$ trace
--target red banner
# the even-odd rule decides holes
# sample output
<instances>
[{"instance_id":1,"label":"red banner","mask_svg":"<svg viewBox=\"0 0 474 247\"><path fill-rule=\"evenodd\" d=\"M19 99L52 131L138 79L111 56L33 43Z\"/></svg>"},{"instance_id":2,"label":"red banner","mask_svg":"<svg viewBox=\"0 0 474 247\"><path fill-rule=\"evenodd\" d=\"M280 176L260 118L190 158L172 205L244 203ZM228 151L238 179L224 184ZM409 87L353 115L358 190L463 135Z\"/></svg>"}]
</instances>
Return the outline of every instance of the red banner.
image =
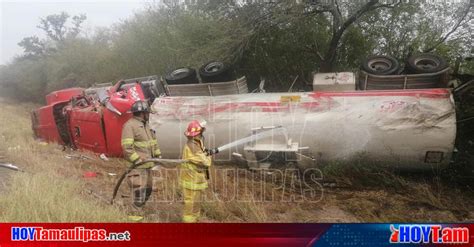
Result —
<instances>
[{"instance_id":1,"label":"red banner","mask_svg":"<svg viewBox=\"0 0 474 247\"><path fill-rule=\"evenodd\" d=\"M207 224L145 223L128 224L112 223L67 223L63 224L45 223L6 223L0 225L0 247L21 246L81 246L85 245L94 246L154 246L158 245L175 246L189 245L198 246L329 246L350 243L355 246L361 245L372 246L381 246L405 244L423 244L445 246L474 246L474 225L462 224Z\"/></svg>"}]
</instances>

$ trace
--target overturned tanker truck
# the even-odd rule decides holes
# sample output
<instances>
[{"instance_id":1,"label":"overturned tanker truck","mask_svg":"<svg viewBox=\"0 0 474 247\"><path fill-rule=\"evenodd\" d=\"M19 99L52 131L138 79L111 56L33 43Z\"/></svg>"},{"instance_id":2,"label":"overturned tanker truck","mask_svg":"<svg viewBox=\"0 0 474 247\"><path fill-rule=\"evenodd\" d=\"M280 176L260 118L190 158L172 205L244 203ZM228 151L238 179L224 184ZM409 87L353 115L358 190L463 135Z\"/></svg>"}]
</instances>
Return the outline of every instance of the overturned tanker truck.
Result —
<instances>
[{"instance_id":1,"label":"overturned tanker truck","mask_svg":"<svg viewBox=\"0 0 474 247\"><path fill-rule=\"evenodd\" d=\"M185 142L184 132L188 122L194 119L207 122L205 143L207 147L216 147L247 136L281 126L285 130L270 137L229 149L216 155L216 162L239 164L243 162L250 168L265 168L272 164L291 162L302 168L310 168L339 160L348 161L361 155L382 164L411 169L428 169L447 166L450 162L455 149L456 131L456 110L451 89L447 88L448 68L444 67L435 72L418 74L384 74L379 72L385 70L379 59L368 69L359 72L357 76L350 72L319 74L314 74L313 91L268 93L263 91L249 93L245 77L229 81L221 75L213 82L211 73L222 70L222 63L206 64L217 68L200 70L208 73L200 76L204 82L199 83L194 70L187 68L176 70L163 79L153 76L119 81L114 85L100 85L86 89L74 88L52 92L46 96L47 105L32 111L32 126L37 138L95 152L118 157L122 155L120 140L122 126L131 116L129 109L136 100L148 100L152 105L153 112L150 117L150 126L156 135L164 158L178 158Z\"/></svg>"}]
</instances>

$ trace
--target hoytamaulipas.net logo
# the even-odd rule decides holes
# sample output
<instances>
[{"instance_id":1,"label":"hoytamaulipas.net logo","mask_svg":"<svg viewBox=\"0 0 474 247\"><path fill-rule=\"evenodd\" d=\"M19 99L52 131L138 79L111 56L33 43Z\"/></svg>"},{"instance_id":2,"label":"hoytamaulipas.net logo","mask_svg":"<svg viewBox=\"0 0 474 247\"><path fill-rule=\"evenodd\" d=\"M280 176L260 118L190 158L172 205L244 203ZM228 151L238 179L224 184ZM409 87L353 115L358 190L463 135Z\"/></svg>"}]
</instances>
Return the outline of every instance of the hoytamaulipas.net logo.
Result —
<instances>
[{"instance_id":1,"label":"hoytamaulipas.net logo","mask_svg":"<svg viewBox=\"0 0 474 247\"><path fill-rule=\"evenodd\" d=\"M465 227L455 227L439 225L428 225L406 224L401 224L396 226L392 224L390 226L391 234L390 239L390 243L431 243L454 244L469 243L469 228Z\"/></svg>"},{"instance_id":2,"label":"hoytamaulipas.net logo","mask_svg":"<svg viewBox=\"0 0 474 247\"><path fill-rule=\"evenodd\" d=\"M109 232L104 229L89 229L82 227L77 227L70 229L46 229L42 227L11 227L11 240L14 241L79 241L83 242L96 241L130 241L131 235L129 231L119 232Z\"/></svg>"}]
</instances>

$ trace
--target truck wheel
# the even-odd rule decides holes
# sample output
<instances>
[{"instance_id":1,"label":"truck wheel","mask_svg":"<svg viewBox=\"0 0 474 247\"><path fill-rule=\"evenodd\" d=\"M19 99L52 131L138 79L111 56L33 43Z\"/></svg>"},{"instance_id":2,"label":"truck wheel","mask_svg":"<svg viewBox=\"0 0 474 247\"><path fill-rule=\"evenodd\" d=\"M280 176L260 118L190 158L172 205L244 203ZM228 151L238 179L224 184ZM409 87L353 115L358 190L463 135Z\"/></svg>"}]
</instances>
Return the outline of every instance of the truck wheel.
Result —
<instances>
[{"instance_id":1,"label":"truck wheel","mask_svg":"<svg viewBox=\"0 0 474 247\"><path fill-rule=\"evenodd\" d=\"M184 67L182 68L178 68L174 70L167 75L165 77L166 82L169 84L188 84L199 83L196 73L195 69Z\"/></svg>"},{"instance_id":2,"label":"truck wheel","mask_svg":"<svg viewBox=\"0 0 474 247\"><path fill-rule=\"evenodd\" d=\"M394 58L390 56L380 55L376 55L374 56L370 56L363 60L362 65L362 69L367 72L371 74L380 75L389 75L396 74L398 71L400 67L398 61Z\"/></svg>"},{"instance_id":3,"label":"truck wheel","mask_svg":"<svg viewBox=\"0 0 474 247\"><path fill-rule=\"evenodd\" d=\"M233 75L232 71L228 65L222 62L218 61L212 61L205 64L199 69L199 73L201 78L203 82L221 82L230 81L235 79Z\"/></svg>"},{"instance_id":4,"label":"truck wheel","mask_svg":"<svg viewBox=\"0 0 474 247\"><path fill-rule=\"evenodd\" d=\"M426 54L422 54L414 55L408 58L407 62L408 70L412 73L418 74L423 73L433 73L438 72L448 67L448 65L445 60L441 57L433 54L429 54L425 53Z\"/></svg>"}]
</instances>

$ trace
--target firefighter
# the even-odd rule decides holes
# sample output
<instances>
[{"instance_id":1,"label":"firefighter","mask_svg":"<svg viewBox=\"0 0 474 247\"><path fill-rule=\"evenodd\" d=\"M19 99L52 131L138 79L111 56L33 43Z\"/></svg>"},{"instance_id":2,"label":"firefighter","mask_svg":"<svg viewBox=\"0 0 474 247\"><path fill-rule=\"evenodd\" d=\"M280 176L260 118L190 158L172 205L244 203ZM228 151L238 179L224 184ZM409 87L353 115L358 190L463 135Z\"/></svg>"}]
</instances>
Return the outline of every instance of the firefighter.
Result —
<instances>
[{"instance_id":1,"label":"firefighter","mask_svg":"<svg viewBox=\"0 0 474 247\"><path fill-rule=\"evenodd\" d=\"M209 155L209 151L204 147L203 140L204 124L194 119L188 126L184 134L187 138L187 142L183 149L182 158L187 162L182 163L180 169L180 182L183 189L184 205L182 222L189 223L198 222L200 215L200 206L203 191L208 187L208 183L209 175L208 170L211 165L211 158Z\"/></svg>"},{"instance_id":2,"label":"firefighter","mask_svg":"<svg viewBox=\"0 0 474 247\"><path fill-rule=\"evenodd\" d=\"M137 101L131 106L131 111L134 116L123 125L121 143L125 158L134 165L150 158L161 158L161 153L156 139L149 127L148 122L150 112L150 108L147 102L143 101ZM151 168L155 165L151 161L138 167L130 172L127 177L128 184L131 189L133 198L133 205L137 207L142 207L150 197L152 191L153 181L151 174Z\"/></svg>"}]
</instances>

